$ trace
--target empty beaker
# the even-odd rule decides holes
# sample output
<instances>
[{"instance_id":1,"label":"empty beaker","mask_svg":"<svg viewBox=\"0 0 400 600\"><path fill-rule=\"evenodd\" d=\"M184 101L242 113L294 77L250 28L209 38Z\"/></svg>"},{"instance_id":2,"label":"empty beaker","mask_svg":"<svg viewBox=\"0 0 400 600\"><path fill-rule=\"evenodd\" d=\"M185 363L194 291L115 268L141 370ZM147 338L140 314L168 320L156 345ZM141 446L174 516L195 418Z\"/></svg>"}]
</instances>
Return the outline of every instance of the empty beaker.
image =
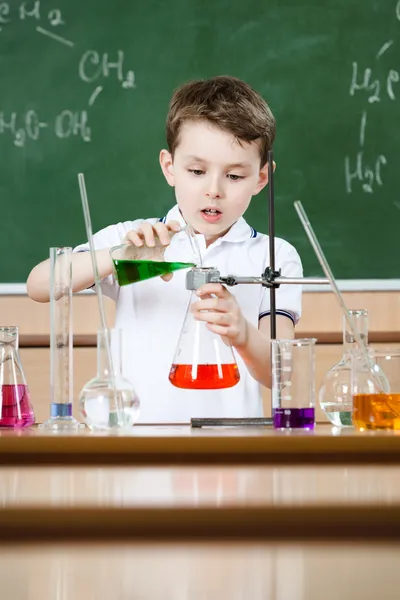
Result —
<instances>
[{"instance_id":1,"label":"empty beaker","mask_svg":"<svg viewBox=\"0 0 400 600\"><path fill-rule=\"evenodd\" d=\"M16 326L0 326L0 427L15 428L21 428L29 426L33 424L35 420L28 387L25 379L19 354L19 328Z\"/></svg>"},{"instance_id":2,"label":"empty beaker","mask_svg":"<svg viewBox=\"0 0 400 600\"><path fill-rule=\"evenodd\" d=\"M351 350L359 346L353 332L350 328L345 317L343 317L343 354L339 362L332 367L326 374L319 391L319 402L321 407L331 423L337 427L352 426L352 412L353 408L351 386ZM354 326L366 346L368 343L368 314L366 309L355 309L349 310Z\"/></svg>"},{"instance_id":3,"label":"empty beaker","mask_svg":"<svg viewBox=\"0 0 400 600\"><path fill-rule=\"evenodd\" d=\"M166 276L178 270L185 269L201 264L201 255L196 237L191 227L188 225L178 232L170 231L170 245L166 246L162 244L159 238L155 236L154 246L147 246L144 241L143 246L137 246L127 243L110 248L110 254L113 261L115 276L120 286L126 285L159 276ZM177 255L175 245L171 246L172 241L180 238L186 235L190 242L192 257L192 262L179 260L179 252Z\"/></svg>"},{"instance_id":4,"label":"empty beaker","mask_svg":"<svg viewBox=\"0 0 400 600\"><path fill-rule=\"evenodd\" d=\"M272 340L272 408L274 425L275 429L290 429L294 428L313 429L315 424L315 344L317 340L313 338L302 338L304 339Z\"/></svg>"},{"instance_id":5,"label":"empty beaker","mask_svg":"<svg viewBox=\"0 0 400 600\"><path fill-rule=\"evenodd\" d=\"M96 377L87 382L80 393L79 402L79 409L88 427L93 430L107 430L132 427L139 418L140 403L133 386L122 374L122 329L108 329L106 330L99 330L97 340L97 373ZM110 364L106 335L108 338L108 347L111 353L112 364Z\"/></svg>"},{"instance_id":6,"label":"empty beaker","mask_svg":"<svg viewBox=\"0 0 400 600\"><path fill-rule=\"evenodd\" d=\"M353 425L360 430L400 430L400 348L377 349L369 348L364 353L359 349L354 349L351 353L352 370L351 375L351 383L353 398Z\"/></svg>"},{"instance_id":7,"label":"empty beaker","mask_svg":"<svg viewBox=\"0 0 400 600\"><path fill-rule=\"evenodd\" d=\"M175 387L187 389L219 389L232 387L238 383L240 377L238 368L231 345L227 342L222 340L221 336L214 333L208 329L205 322L195 320L191 311L191 303L201 301L193 290L191 296L170 371L169 380ZM204 269L193 269L193 271L204 271Z\"/></svg>"}]
</instances>

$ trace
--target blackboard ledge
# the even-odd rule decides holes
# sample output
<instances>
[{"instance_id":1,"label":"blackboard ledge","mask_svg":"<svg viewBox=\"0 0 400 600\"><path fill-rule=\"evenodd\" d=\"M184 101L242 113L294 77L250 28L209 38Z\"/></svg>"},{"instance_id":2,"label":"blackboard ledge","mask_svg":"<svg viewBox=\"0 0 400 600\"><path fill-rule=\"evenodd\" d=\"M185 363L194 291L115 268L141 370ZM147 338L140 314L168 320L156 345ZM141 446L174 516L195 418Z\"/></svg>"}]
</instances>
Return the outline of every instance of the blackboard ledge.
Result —
<instances>
[{"instance_id":1,"label":"blackboard ledge","mask_svg":"<svg viewBox=\"0 0 400 600\"><path fill-rule=\"evenodd\" d=\"M386 292L400 291L400 279L371 279L345 280L336 280L341 292L377 292L388 291ZM27 295L26 287L26 283L0 283L0 295L6 296ZM302 288L304 292L331 292L331 287L328 285L306 285ZM93 294L92 290L84 290L78 294L80 295ZM312 277L321 277L320 273Z\"/></svg>"}]
</instances>

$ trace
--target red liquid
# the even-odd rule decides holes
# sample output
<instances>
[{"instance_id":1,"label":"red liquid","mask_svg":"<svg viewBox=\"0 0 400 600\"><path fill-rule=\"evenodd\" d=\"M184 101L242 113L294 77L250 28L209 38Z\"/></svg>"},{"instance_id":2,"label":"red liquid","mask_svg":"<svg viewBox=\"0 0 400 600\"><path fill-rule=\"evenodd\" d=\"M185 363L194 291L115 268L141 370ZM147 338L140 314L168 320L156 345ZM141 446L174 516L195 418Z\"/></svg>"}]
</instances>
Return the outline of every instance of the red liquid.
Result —
<instances>
[{"instance_id":1,"label":"red liquid","mask_svg":"<svg viewBox=\"0 0 400 600\"><path fill-rule=\"evenodd\" d=\"M172 365L170 370L169 379L173 385L179 388L188 389L220 389L232 387L237 384L240 378L239 371L237 365L235 364L225 364L218 367L218 365L198 365L196 379L192 378L192 365Z\"/></svg>"},{"instance_id":2,"label":"red liquid","mask_svg":"<svg viewBox=\"0 0 400 600\"><path fill-rule=\"evenodd\" d=\"M29 391L27 386L22 384L12 385L7 384L0 387L1 394L0 397L0 427L19 428L27 427L35 423L35 419L31 404Z\"/></svg>"}]
</instances>

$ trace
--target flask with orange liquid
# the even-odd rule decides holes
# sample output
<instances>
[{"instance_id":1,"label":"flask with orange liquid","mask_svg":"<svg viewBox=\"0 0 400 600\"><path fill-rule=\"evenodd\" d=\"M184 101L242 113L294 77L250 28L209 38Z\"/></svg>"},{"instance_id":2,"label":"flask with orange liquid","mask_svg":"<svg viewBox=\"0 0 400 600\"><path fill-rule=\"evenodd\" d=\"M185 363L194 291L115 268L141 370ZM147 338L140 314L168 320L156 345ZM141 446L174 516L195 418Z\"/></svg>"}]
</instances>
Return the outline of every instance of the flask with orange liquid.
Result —
<instances>
[{"instance_id":1,"label":"flask with orange liquid","mask_svg":"<svg viewBox=\"0 0 400 600\"><path fill-rule=\"evenodd\" d=\"M206 276L211 269L194 268L188 273L187 282L188 289L192 289L192 295L188 307L173 361L169 376L171 383L177 387L187 389L219 389L232 387L237 384L240 378L239 372L232 348L228 343L224 342L220 336L212 332L206 327L206 323L195 320L190 310L192 302L196 302L200 299L195 295L194 290L207 281Z\"/></svg>"},{"instance_id":2,"label":"flask with orange liquid","mask_svg":"<svg viewBox=\"0 0 400 600\"><path fill-rule=\"evenodd\" d=\"M368 362L359 350L352 350L352 379L351 377L353 400L353 425L360 430L380 430L385 429L400 430L400 348L382 348L376 349L368 348Z\"/></svg>"}]
</instances>

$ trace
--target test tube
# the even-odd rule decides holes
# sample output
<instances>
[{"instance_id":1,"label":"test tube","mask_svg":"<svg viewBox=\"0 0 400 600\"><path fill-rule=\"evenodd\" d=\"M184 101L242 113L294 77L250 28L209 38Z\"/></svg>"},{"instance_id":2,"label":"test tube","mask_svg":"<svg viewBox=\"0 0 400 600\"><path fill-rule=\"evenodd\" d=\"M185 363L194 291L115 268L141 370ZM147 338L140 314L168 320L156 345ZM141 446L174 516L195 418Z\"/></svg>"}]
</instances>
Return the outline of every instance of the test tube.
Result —
<instances>
[{"instance_id":1,"label":"test tube","mask_svg":"<svg viewBox=\"0 0 400 600\"><path fill-rule=\"evenodd\" d=\"M57 431L75 429L81 425L72 415L73 401L73 341L72 318L72 247L52 247L50 251L50 418L43 424L44 428Z\"/></svg>"}]
</instances>

